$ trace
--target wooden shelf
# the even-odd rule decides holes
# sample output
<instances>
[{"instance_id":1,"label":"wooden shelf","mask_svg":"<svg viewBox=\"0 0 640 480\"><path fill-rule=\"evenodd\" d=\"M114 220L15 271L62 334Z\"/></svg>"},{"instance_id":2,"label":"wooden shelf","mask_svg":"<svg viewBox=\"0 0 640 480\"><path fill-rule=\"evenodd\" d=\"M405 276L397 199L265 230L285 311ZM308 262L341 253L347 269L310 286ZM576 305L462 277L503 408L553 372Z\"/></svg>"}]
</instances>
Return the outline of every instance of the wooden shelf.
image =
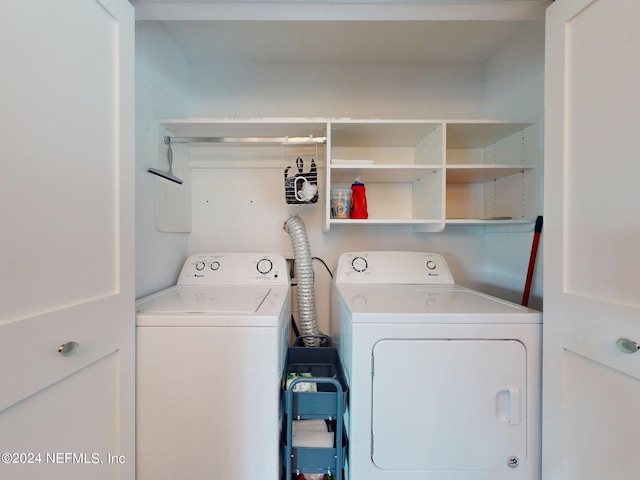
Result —
<instances>
[{"instance_id":1,"label":"wooden shelf","mask_svg":"<svg viewBox=\"0 0 640 480\"><path fill-rule=\"evenodd\" d=\"M443 170L441 166L425 165L375 165L368 165L355 166L345 165L332 165L330 170L331 172L331 181L334 183L352 183L356 177L361 177L368 183L410 183L418 180L428 174L434 173L439 170Z\"/></svg>"},{"instance_id":2,"label":"wooden shelf","mask_svg":"<svg viewBox=\"0 0 640 480\"><path fill-rule=\"evenodd\" d=\"M190 119L168 119L159 121L160 125L172 136L181 137L308 137L312 135L316 137L325 137L327 133L327 122L320 119L257 118L253 119L225 119L194 118Z\"/></svg>"},{"instance_id":3,"label":"wooden shelf","mask_svg":"<svg viewBox=\"0 0 640 480\"><path fill-rule=\"evenodd\" d=\"M360 120L344 121L331 123L331 141L333 145L344 147L415 147L424 139L437 130L442 124L428 121L412 120L387 120L383 121L377 120L364 121Z\"/></svg>"},{"instance_id":4,"label":"wooden shelf","mask_svg":"<svg viewBox=\"0 0 640 480\"><path fill-rule=\"evenodd\" d=\"M448 184L461 183L482 183L503 178L535 168L533 165L520 165L516 166L512 165L448 165L446 168L446 181Z\"/></svg>"},{"instance_id":5,"label":"wooden shelf","mask_svg":"<svg viewBox=\"0 0 640 480\"><path fill-rule=\"evenodd\" d=\"M366 164L327 163L328 189L350 184L358 177L376 187L367 190L374 211L369 214L386 216L383 203L388 199L403 200L396 204L399 218L359 220L325 220L325 231L336 225L410 225L417 231L432 231L445 225L484 225L491 228L520 229L532 223L537 213L536 199L537 185L539 181L534 124L487 120L426 121L396 120L343 120L331 122L329 148L330 156L346 160L362 158L371 159L374 163ZM415 220L416 215L424 220Z\"/></svg>"},{"instance_id":6,"label":"wooden shelf","mask_svg":"<svg viewBox=\"0 0 640 480\"><path fill-rule=\"evenodd\" d=\"M480 122L472 121L466 122L449 122L446 124L447 132L447 148L457 149L460 148L484 148L510 136L511 135L532 125L531 123L512 123L488 121Z\"/></svg>"}]
</instances>

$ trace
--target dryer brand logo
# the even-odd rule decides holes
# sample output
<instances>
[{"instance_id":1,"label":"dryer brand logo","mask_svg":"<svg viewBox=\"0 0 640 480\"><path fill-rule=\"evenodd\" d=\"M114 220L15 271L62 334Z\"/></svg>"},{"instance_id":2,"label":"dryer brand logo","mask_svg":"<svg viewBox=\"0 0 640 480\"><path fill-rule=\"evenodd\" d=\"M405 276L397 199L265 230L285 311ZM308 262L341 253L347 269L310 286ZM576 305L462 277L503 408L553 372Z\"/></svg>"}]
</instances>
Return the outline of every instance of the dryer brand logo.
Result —
<instances>
[{"instance_id":1,"label":"dryer brand logo","mask_svg":"<svg viewBox=\"0 0 640 480\"><path fill-rule=\"evenodd\" d=\"M508 467L513 469L518 467L519 465L519 460L517 456L512 456L508 458L507 463Z\"/></svg>"}]
</instances>

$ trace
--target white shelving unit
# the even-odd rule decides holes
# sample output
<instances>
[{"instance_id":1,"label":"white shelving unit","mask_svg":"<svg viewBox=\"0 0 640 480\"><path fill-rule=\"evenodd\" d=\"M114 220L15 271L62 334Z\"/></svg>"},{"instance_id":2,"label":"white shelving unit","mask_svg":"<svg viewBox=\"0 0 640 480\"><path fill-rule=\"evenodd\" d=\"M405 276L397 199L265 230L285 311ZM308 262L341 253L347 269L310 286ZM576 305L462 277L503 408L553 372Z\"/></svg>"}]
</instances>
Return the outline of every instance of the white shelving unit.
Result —
<instances>
[{"instance_id":1,"label":"white shelving unit","mask_svg":"<svg viewBox=\"0 0 640 480\"><path fill-rule=\"evenodd\" d=\"M444 160L445 135L443 123L424 120L345 120L330 122L328 144L325 204L325 232L336 225L411 225L415 231L433 232L440 231L444 228L444 193L445 189ZM348 188L358 178L366 184L369 219L330 219L330 190L336 188ZM370 160L371 164L344 165L335 163L336 159L345 160Z\"/></svg>"},{"instance_id":2,"label":"white shelving unit","mask_svg":"<svg viewBox=\"0 0 640 480\"><path fill-rule=\"evenodd\" d=\"M190 220L191 208L191 181L190 168L212 168L239 167L244 168L271 167L284 169L286 165L295 165L295 158L312 149L321 153L321 158L315 158L319 168L324 165L324 143L327 133L327 121L323 119L303 118L254 118L250 119L220 118L188 118L184 119L166 119L158 121L158 167L166 169L164 137L169 136L174 147L174 167L179 167L180 177L185 181L181 186L164 181L157 182L155 201L155 222L158 229L165 232L189 232L191 228ZM310 140L305 144L298 140Z\"/></svg>"},{"instance_id":3,"label":"white shelving unit","mask_svg":"<svg viewBox=\"0 0 640 480\"><path fill-rule=\"evenodd\" d=\"M319 159L318 166L326 168L325 185L319 185L324 222L323 231L342 226L385 225L407 225L420 232L437 232L449 225L483 225L506 229L531 228L539 212L537 194L540 184L540 169L535 124L484 120L470 121L320 119L192 119L160 121L160 134L184 138L193 143L206 142L221 143L226 157L232 162L235 155L228 155L228 147L241 152L265 149L265 140L272 138L293 138L310 137L326 139L326 158ZM330 191L336 188L348 188L357 178L366 184L369 219L335 219L330 216ZM279 144L272 144L270 148L279 148ZM236 158L246 158L244 152Z\"/></svg>"},{"instance_id":4,"label":"white shelving unit","mask_svg":"<svg viewBox=\"0 0 640 480\"><path fill-rule=\"evenodd\" d=\"M433 232L442 230L447 225L475 224L492 225L532 225L538 212L536 194L539 173L534 124L493 121L425 121L362 120L332 122L330 126L331 139L328 152L325 231L337 225L393 224L412 225L415 231ZM347 188L357 177L366 184L370 218L363 220L330 219L328 205L331 188ZM374 162L366 165L334 164L332 159L366 159Z\"/></svg>"},{"instance_id":5,"label":"white shelving unit","mask_svg":"<svg viewBox=\"0 0 640 480\"><path fill-rule=\"evenodd\" d=\"M248 139L252 138L275 137L306 137L312 134L318 136L325 135L326 119L302 118L254 118L250 119L222 118L189 118L187 119L176 119L160 120L159 123L172 135L179 137L231 137Z\"/></svg>"},{"instance_id":6,"label":"white shelving unit","mask_svg":"<svg viewBox=\"0 0 640 480\"><path fill-rule=\"evenodd\" d=\"M538 213L536 197L539 173L536 151L535 124L483 121L485 122L447 122L446 127L447 134L446 163L446 221L448 225L480 223L490 225L531 225Z\"/></svg>"}]
</instances>

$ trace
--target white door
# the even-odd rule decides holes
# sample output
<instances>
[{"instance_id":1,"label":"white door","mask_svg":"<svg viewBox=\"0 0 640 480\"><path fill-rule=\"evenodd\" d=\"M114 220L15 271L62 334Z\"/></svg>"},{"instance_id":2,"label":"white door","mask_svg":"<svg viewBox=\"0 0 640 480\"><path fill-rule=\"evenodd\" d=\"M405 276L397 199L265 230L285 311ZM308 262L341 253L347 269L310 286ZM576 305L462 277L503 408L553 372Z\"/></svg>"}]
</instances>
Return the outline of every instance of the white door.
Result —
<instances>
[{"instance_id":1,"label":"white door","mask_svg":"<svg viewBox=\"0 0 640 480\"><path fill-rule=\"evenodd\" d=\"M543 437L543 476L544 480L567 479L578 480L635 478L638 474L637 458L640 451L640 353L623 353L636 350L633 342L640 342L640 158L638 151L640 98L640 3L636 0L558 0L547 9L547 58L545 150L545 231Z\"/></svg>"},{"instance_id":2,"label":"white door","mask_svg":"<svg viewBox=\"0 0 640 480\"><path fill-rule=\"evenodd\" d=\"M0 154L0 218L2 223L0 265L0 479L134 479L134 333L135 321L133 237L134 179L133 137L134 23L133 8L126 0L3 1L0 7Z\"/></svg>"}]
</instances>

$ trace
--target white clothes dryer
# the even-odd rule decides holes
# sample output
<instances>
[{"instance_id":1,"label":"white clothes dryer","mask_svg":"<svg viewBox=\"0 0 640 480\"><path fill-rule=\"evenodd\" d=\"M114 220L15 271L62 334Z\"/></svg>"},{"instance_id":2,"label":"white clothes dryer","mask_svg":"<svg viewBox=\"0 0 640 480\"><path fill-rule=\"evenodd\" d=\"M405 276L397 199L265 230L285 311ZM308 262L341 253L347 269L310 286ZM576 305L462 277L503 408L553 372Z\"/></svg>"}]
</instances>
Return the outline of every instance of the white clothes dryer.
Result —
<instances>
[{"instance_id":1,"label":"white clothes dryer","mask_svg":"<svg viewBox=\"0 0 640 480\"><path fill-rule=\"evenodd\" d=\"M177 285L142 299L137 304L137 480L207 479L252 480L259 478L278 479L280 474L279 450L280 430L280 388L288 342L290 319L290 281L285 259L281 255L258 253L192 254L183 266Z\"/></svg>"},{"instance_id":2,"label":"white clothes dryer","mask_svg":"<svg viewBox=\"0 0 640 480\"><path fill-rule=\"evenodd\" d=\"M334 343L338 349L349 385L350 395L346 425L349 441L347 478L375 480L540 480L541 313L455 284L445 259L438 254L415 252L353 252L343 254L339 259L331 294L331 324Z\"/></svg>"}]
</instances>

